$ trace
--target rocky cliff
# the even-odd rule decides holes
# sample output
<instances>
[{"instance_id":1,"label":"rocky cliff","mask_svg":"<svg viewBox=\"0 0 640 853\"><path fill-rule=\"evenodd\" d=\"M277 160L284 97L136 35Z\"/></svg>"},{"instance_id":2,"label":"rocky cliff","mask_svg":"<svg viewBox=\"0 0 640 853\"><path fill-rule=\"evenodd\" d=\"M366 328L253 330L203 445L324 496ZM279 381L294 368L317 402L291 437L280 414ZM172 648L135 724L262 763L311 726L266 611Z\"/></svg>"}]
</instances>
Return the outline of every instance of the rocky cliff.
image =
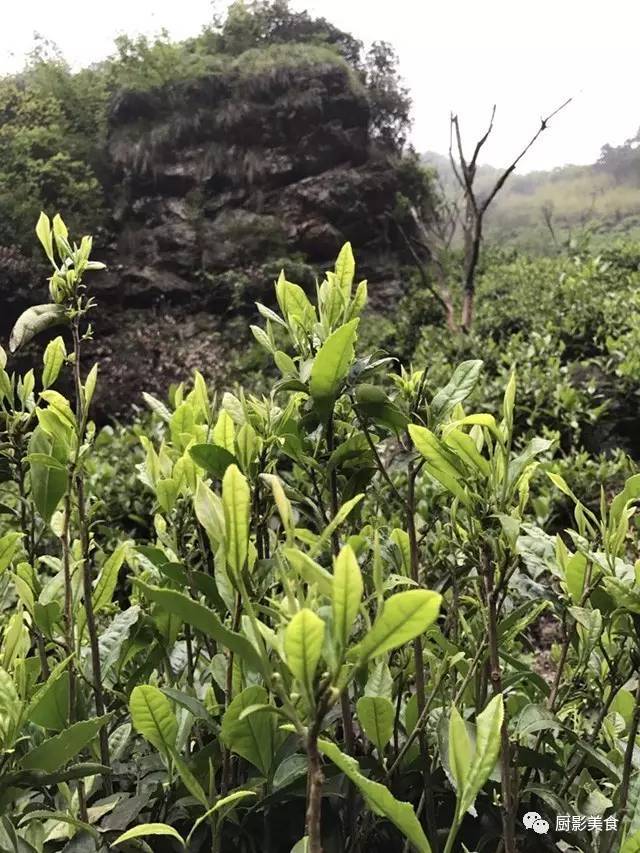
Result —
<instances>
[{"instance_id":1,"label":"rocky cliff","mask_svg":"<svg viewBox=\"0 0 640 853\"><path fill-rule=\"evenodd\" d=\"M102 393L96 400L103 416L122 414L144 389L163 393L169 383L185 378L196 364L213 379L219 374L227 322L234 313L250 310L255 299L269 300L274 279L283 265L291 279L312 287L315 275L329 267L344 240L352 240L362 276L370 278L373 302L388 303L398 292L393 263L395 249L388 224L400 180L398 169L369 139L369 108L366 94L352 70L329 52L318 49L304 62L272 56L268 65L258 59L190 81L146 92L122 92L113 102L109 119L106 183L113 216L109 241L96 237L94 254L107 260L110 270L95 277L94 288L101 307L91 354L102 361Z\"/></svg>"}]
</instances>

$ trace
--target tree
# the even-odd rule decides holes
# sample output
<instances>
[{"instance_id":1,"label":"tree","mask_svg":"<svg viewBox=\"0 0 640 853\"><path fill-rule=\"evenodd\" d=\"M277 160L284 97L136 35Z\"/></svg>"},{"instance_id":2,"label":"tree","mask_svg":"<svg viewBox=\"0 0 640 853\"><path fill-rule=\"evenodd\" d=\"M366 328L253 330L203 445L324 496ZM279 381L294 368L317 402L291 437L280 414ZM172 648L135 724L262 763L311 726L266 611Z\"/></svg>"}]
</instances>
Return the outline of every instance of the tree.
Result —
<instances>
[{"instance_id":1,"label":"tree","mask_svg":"<svg viewBox=\"0 0 640 853\"><path fill-rule=\"evenodd\" d=\"M350 64L359 66L363 46L361 41L336 27L324 18L314 18L305 10L298 12L291 9L288 0L236 0L229 6L225 17L218 15L214 16L214 25L210 33L216 51L236 55L249 49L270 45L296 42L324 44L335 49Z\"/></svg>"},{"instance_id":2,"label":"tree","mask_svg":"<svg viewBox=\"0 0 640 853\"><path fill-rule=\"evenodd\" d=\"M496 109L494 104L488 129L476 144L471 159L467 160L464 155L459 118L456 114L451 115L451 128L449 154L456 179L462 191L465 210L462 224L464 244L463 299L461 319L461 328L468 333L473 321L476 271L479 257L485 214L515 168L547 127L550 120L569 104L570 98L548 116L541 119L539 128L530 140L505 170L501 173L484 199L479 198L474 187L478 157L484 145L492 132ZM455 136L458 159L457 164L453 154L453 142Z\"/></svg>"},{"instance_id":3,"label":"tree","mask_svg":"<svg viewBox=\"0 0 640 853\"><path fill-rule=\"evenodd\" d=\"M363 58L363 45L360 40L336 27L323 17L315 18L306 11L297 12L290 8L289 0L254 0L250 2L236 0L229 8L225 18L216 16L213 29L208 32L211 50L236 56L247 50L274 44L299 43L311 43L325 45L336 51L361 77L366 86L371 110L370 134L386 148L393 151L402 151L410 121L411 100L399 74L398 57L393 47L386 41L375 41Z\"/></svg>"},{"instance_id":4,"label":"tree","mask_svg":"<svg viewBox=\"0 0 640 853\"><path fill-rule=\"evenodd\" d=\"M393 150L401 150L406 142L406 134L410 124L410 115L411 101L408 90L403 84L399 74L397 53L388 42L379 41L373 43L367 54L365 64L366 83L371 107L371 121L372 135L378 139L387 147Z\"/></svg>"},{"instance_id":5,"label":"tree","mask_svg":"<svg viewBox=\"0 0 640 853\"><path fill-rule=\"evenodd\" d=\"M553 118L571 102L570 98L542 120L536 132L520 152L481 195L477 189L478 158L493 129L496 109L494 104L488 128L476 143L470 158L465 157L459 118L456 114L451 113L449 155L452 171L460 192L460 199L456 202L448 202L444 191L436 215L427 225L415 206L409 209L415 227L411 236L404 230L404 238L423 280L443 307L450 330L469 332L473 324L476 277L482 239L485 214L519 163L534 144ZM458 223L462 226L463 245L462 303L460 321L456 319L454 302L444 272L443 256L448 252ZM436 283L432 283L428 270L436 272Z\"/></svg>"}]
</instances>

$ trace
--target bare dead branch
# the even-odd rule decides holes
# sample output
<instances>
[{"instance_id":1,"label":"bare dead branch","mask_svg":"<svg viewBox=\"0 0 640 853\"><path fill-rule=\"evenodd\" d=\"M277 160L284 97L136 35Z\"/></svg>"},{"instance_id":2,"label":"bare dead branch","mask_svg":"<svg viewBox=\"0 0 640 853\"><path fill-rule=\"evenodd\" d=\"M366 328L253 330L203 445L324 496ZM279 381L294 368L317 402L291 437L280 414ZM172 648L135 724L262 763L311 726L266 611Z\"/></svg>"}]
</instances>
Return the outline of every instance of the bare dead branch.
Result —
<instances>
[{"instance_id":1,"label":"bare dead branch","mask_svg":"<svg viewBox=\"0 0 640 853\"><path fill-rule=\"evenodd\" d=\"M549 122L562 110L569 105L574 98L570 97L546 117L541 119L538 130L518 155L505 170L495 184L491 192L479 208L481 215L485 213L489 206L508 178L513 172L518 164L538 139L542 132L547 129Z\"/></svg>"},{"instance_id":2,"label":"bare dead branch","mask_svg":"<svg viewBox=\"0 0 640 853\"><path fill-rule=\"evenodd\" d=\"M480 152L490 135L493 129L493 125L496 112L496 104L493 105L489 126L487 130L477 143L470 163L475 167L477 162L477 158Z\"/></svg>"},{"instance_id":3,"label":"bare dead branch","mask_svg":"<svg viewBox=\"0 0 640 853\"><path fill-rule=\"evenodd\" d=\"M452 113L450 117L450 128L449 151L449 157L451 166L455 177L464 192L466 189L466 185L458 170L455 159L453 155L453 132L454 124L457 124L457 117Z\"/></svg>"},{"instance_id":4,"label":"bare dead branch","mask_svg":"<svg viewBox=\"0 0 640 853\"><path fill-rule=\"evenodd\" d=\"M420 275L423 284L432 294L444 310L448 321L451 315L451 302L434 287L427 274L423 263L416 251L411 241L405 231L399 223L397 223L398 230L404 241L412 257Z\"/></svg>"}]
</instances>

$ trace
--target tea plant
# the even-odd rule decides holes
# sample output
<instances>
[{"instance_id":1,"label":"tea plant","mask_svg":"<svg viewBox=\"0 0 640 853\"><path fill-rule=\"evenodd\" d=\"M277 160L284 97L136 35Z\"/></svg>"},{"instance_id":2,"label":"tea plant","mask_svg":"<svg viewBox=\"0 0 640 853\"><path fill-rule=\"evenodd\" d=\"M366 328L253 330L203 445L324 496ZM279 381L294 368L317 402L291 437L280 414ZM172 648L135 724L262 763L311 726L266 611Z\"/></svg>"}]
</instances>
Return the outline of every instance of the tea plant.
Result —
<instances>
[{"instance_id":1,"label":"tea plant","mask_svg":"<svg viewBox=\"0 0 640 853\"><path fill-rule=\"evenodd\" d=\"M331 853L344 850L517 851L531 842L524 813L619 815L617 830L555 832L562 849L633 851L640 846L638 783L640 564L637 560L639 475L632 475L619 495L603 495L598 513L583 504L553 467L551 437L521 442L516 429L516 374L508 376L499 416L463 407L479 386L482 362L473 358L458 365L442 387L434 387L428 366L404 369L383 353L358 353L357 343L368 284L355 284L355 263L348 243L312 299L282 274L275 287L276 306L257 305L263 324L251 330L281 374L269 393L259 397L240 388L213 399L200 373L171 391L167 402L145 394L155 425L140 435L143 457L136 472L153 505L145 539L104 527L96 469L96 432L89 415L99 369L83 370L82 348L95 307L84 277L101 266L90 260L91 240L71 243L61 220L42 217L36 230L53 268L50 303L27 310L13 331L10 350L54 324L66 325L70 345L60 336L47 345L42 371L17 376L2 369L2 451L7 529L0 541L0 810L0 846L12 851L139 849ZM548 481L574 504L574 528L554 535L541 528L533 503ZM560 627L548 681L534 667L533 630L543 615ZM72 399L52 388L65 373L71 373Z\"/></svg>"}]
</instances>

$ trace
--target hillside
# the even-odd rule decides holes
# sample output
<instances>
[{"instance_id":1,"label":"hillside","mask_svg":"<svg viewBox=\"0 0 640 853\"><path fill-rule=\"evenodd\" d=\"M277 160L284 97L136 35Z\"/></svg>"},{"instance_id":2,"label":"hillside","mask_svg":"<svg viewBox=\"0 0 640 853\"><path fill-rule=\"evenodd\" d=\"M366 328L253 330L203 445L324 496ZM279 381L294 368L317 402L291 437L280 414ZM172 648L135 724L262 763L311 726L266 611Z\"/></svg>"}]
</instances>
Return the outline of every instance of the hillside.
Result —
<instances>
[{"instance_id":1,"label":"hillside","mask_svg":"<svg viewBox=\"0 0 640 853\"><path fill-rule=\"evenodd\" d=\"M515 245L522 249L540 252L553 251L569 239L589 230L596 244L612 237L637 237L640 233L640 132L620 146L604 145L597 163L581 166L569 165L551 170L512 175L487 214L486 227L486 242ZM436 169L447 192L455 193L456 184L448 158L435 152L426 152L422 161ZM482 190L493 185L501 169L484 164L478 171L478 187Z\"/></svg>"}]
</instances>

